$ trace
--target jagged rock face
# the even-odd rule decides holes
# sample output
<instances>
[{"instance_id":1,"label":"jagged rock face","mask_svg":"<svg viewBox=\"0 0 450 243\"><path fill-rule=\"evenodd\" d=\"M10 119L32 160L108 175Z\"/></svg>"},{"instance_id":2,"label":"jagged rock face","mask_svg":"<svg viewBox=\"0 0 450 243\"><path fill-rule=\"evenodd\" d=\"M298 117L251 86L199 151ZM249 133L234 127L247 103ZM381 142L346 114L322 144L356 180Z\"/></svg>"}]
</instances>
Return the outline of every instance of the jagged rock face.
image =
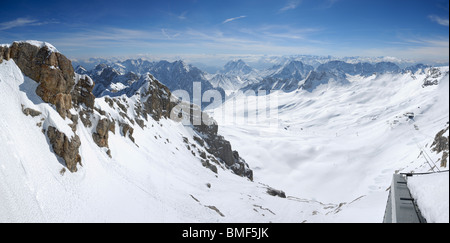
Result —
<instances>
[{"instance_id":1,"label":"jagged rock face","mask_svg":"<svg viewBox=\"0 0 450 243\"><path fill-rule=\"evenodd\" d=\"M444 129L439 132L435 137L435 139L431 147L433 152L435 152L438 154L442 153L441 163L441 167L446 167L449 154L449 140L448 135L446 138L445 134L449 129L448 125L447 128Z\"/></svg>"},{"instance_id":2,"label":"jagged rock face","mask_svg":"<svg viewBox=\"0 0 450 243\"><path fill-rule=\"evenodd\" d=\"M449 141L448 137L445 137L444 135L449 129L449 127L445 128L447 129L444 129L437 134L435 138L433 145L432 143L433 151L437 153L441 153L442 151L449 150Z\"/></svg>"},{"instance_id":3,"label":"jagged rock face","mask_svg":"<svg viewBox=\"0 0 450 243\"><path fill-rule=\"evenodd\" d=\"M236 174L253 180L253 173L243 159L239 157L238 153L232 150L231 144L223 137L218 134L218 127L217 123L205 113L202 112L200 107L195 105L179 101L172 99L172 95L169 89L158 81L151 75L147 73L147 76L133 84L129 89L125 90L117 95L125 94L129 97L139 95L143 104L139 107L135 107L134 112L145 120L147 120L147 116L151 116L154 120L158 121L162 119L171 119L171 113L179 114L175 108L181 108L182 112L189 117L190 124L195 124L193 127L196 132L198 132L201 138L205 143L203 147L211 154L215 156L225 164L230 169ZM133 142L132 133L133 131L129 125L125 124L119 124L122 128L123 136L128 136ZM105 101L112 106L114 102L119 105L120 103L117 98L110 99L105 97ZM205 166L211 169L214 170L214 166ZM125 112L126 108L120 108ZM201 118L196 116L201 115ZM133 120L127 119L131 122ZM203 144L201 141L199 144Z\"/></svg>"},{"instance_id":4,"label":"jagged rock face","mask_svg":"<svg viewBox=\"0 0 450 243\"><path fill-rule=\"evenodd\" d=\"M438 85L439 83L438 78L442 76L442 75L441 71L437 68L431 68L428 72L423 84L423 87Z\"/></svg>"},{"instance_id":5,"label":"jagged rock face","mask_svg":"<svg viewBox=\"0 0 450 243\"><path fill-rule=\"evenodd\" d=\"M109 132L115 133L116 121L101 117L108 116L99 112L101 116L95 114L95 97L93 93L95 83L87 76L75 74L70 61L62 55L46 46L41 47L28 43L16 42L9 47L2 46L0 50L0 60L13 58L17 65L25 75L40 83L36 92L45 102L55 105L56 109L63 118L67 117L73 121L71 127L74 134L71 138L53 126L48 128L46 134L55 154L64 159L67 167L71 172L77 172L77 165L82 163L79 151L81 144L80 138L75 134L79 117L86 127L92 126L92 121L99 119L94 133L92 137L95 143L100 147L108 147ZM127 116L129 106L123 105L119 98L114 98L108 102L112 107L116 103L123 112L119 111L125 121L127 120L134 125L136 121L143 129L145 125L144 120L148 120L148 116L157 121L164 119L169 119L173 108L180 102L173 98L169 89L158 81L150 74L146 74L139 80L129 83L128 88L120 91L116 96L124 95L139 97L140 103L132 108L137 115L134 121ZM218 127L216 121L208 124L202 123L193 127L200 137L197 139L202 146L211 155L199 151L204 162L204 166L217 173L217 167L209 162L211 161L222 167L224 165L236 173L237 175L253 179L253 173L245 162L236 151L233 151L230 143L218 134ZM134 142L133 134L134 128L129 124L118 121L123 136L127 136ZM120 74L103 66L97 66L98 70L102 69L101 74L104 81L119 76ZM191 116L189 118L192 123L198 114L202 114L208 121L213 120L206 114L202 113L200 107L188 104ZM192 68L180 63L174 63L174 68L190 71ZM74 106L79 112L79 116L73 114L68 111ZM136 75L129 73L127 78L136 79ZM32 111L28 110L23 112L31 115ZM86 107L79 106L84 103ZM125 98L121 99L126 103ZM107 155L111 155L110 150Z\"/></svg>"},{"instance_id":6,"label":"jagged rock face","mask_svg":"<svg viewBox=\"0 0 450 243\"><path fill-rule=\"evenodd\" d=\"M125 137L127 137L128 134L128 138L129 137L131 141L135 142L135 140L133 136L134 130L130 125L123 123L121 123L120 126L122 129L122 135Z\"/></svg>"},{"instance_id":7,"label":"jagged rock face","mask_svg":"<svg viewBox=\"0 0 450 243\"><path fill-rule=\"evenodd\" d=\"M145 113L153 115L152 116L154 120L158 121L162 118L169 118L171 111L176 104L169 99L171 95L170 90L159 82L155 80L152 85L153 87L148 90L144 95L150 97L145 101L144 106Z\"/></svg>"},{"instance_id":8,"label":"jagged rock face","mask_svg":"<svg viewBox=\"0 0 450 243\"><path fill-rule=\"evenodd\" d=\"M24 42L15 42L9 47L2 47L0 51L3 55L0 59L5 58L6 60L13 59L17 65L25 75L40 83L35 93L41 97L44 101L55 105L59 114L64 118L65 118L71 106L71 100L72 98L70 93L75 83L74 76L74 71L70 60L61 54L51 50L46 46L40 47Z\"/></svg>"},{"instance_id":9,"label":"jagged rock face","mask_svg":"<svg viewBox=\"0 0 450 243\"><path fill-rule=\"evenodd\" d=\"M240 176L250 178L248 179L253 180L253 171L249 167L245 160L240 157L238 152L232 150L231 143L222 136L218 135L218 127L217 122L212 119L205 113L201 112L200 107L190 104L190 122L193 124L197 124L193 121L199 118L193 116L200 113L202 117L201 125L193 125L194 130L200 134L204 141L200 141L199 144L205 144L208 146L204 146L209 153L215 156L223 162L230 169L236 174ZM195 138L196 141L201 139L199 138ZM204 122L207 121L207 124Z\"/></svg>"},{"instance_id":10,"label":"jagged rock face","mask_svg":"<svg viewBox=\"0 0 450 243\"><path fill-rule=\"evenodd\" d=\"M22 112L27 116L31 116L33 117L40 116L42 113L38 111L28 108L25 108L23 104L22 107Z\"/></svg>"},{"instance_id":11,"label":"jagged rock face","mask_svg":"<svg viewBox=\"0 0 450 243\"><path fill-rule=\"evenodd\" d=\"M74 87L71 93L72 95L72 100L74 105L78 106L82 104L85 104L87 108L93 109L95 101L95 96L92 94L95 84L90 77L86 76L80 77L80 78L78 82Z\"/></svg>"},{"instance_id":12,"label":"jagged rock face","mask_svg":"<svg viewBox=\"0 0 450 243\"><path fill-rule=\"evenodd\" d=\"M75 68L75 72L82 75L87 74L88 74L88 72L83 66L79 65Z\"/></svg>"},{"instance_id":13,"label":"jagged rock face","mask_svg":"<svg viewBox=\"0 0 450 243\"><path fill-rule=\"evenodd\" d=\"M74 133L73 138L68 138L66 134L51 126L47 130L46 134L55 154L59 156L64 160L69 171L73 172L77 172L77 165L81 163L81 157L79 151L81 144L80 138L75 134L79 116L73 115L69 111L74 104L78 105L84 102L88 108L92 108L94 103L94 98L92 94L93 82L86 77L82 78L75 84L75 74L70 60L45 43L43 45L27 42L14 42L12 45L0 47L0 64L4 58L5 60L13 59L24 75L39 83L35 92L43 101L54 105L57 111L62 118L68 117L74 123L69 125ZM22 106L22 110L25 115L37 116L41 113Z\"/></svg>"},{"instance_id":14,"label":"jagged rock face","mask_svg":"<svg viewBox=\"0 0 450 243\"><path fill-rule=\"evenodd\" d=\"M76 135L71 139L70 139L63 133L59 131L53 127L48 127L47 135L54 151L57 155L64 159L67 167L71 172L77 172L77 164L81 164L81 157L79 154L79 148L81 144L80 138Z\"/></svg>"},{"instance_id":15,"label":"jagged rock face","mask_svg":"<svg viewBox=\"0 0 450 243\"><path fill-rule=\"evenodd\" d=\"M100 147L109 147L108 142L109 134L108 134L113 128L112 129L113 125L115 130L115 128L114 123L109 121L108 119L103 119L99 121L97 126L96 129L96 133L93 134L93 139L96 144Z\"/></svg>"},{"instance_id":16,"label":"jagged rock face","mask_svg":"<svg viewBox=\"0 0 450 243\"><path fill-rule=\"evenodd\" d=\"M286 195L284 191L280 190L279 190L272 188L268 187L270 188L267 188L267 193L272 196L277 196L282 198L286 198Z\"/></svg>"}]
</instances>

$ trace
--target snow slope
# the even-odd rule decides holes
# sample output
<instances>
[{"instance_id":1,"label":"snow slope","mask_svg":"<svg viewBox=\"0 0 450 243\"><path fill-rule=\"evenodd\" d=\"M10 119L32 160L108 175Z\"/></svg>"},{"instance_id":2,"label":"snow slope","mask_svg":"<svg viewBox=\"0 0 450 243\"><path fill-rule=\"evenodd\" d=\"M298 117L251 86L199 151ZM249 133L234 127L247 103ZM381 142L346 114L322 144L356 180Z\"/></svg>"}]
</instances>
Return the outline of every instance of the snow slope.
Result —
<instances>
[{"instance_id":1,"label":"snow slope","mask_svg":"<svg viewBox=\"0 0 450 243\"><path fill-rule=\"evenodd\" d=\"M0 66L0 222L328 222L340 208L338 204L323 204L319 202L295 197L281 198L267 195L267 187L262 181L252 182L219 167L218 175L203 167L198 156L193 156L193 151L187 149L182 138L187 137L190 143L196 144L192 138L193 130L178 123L164 119L159 122L149 119L145 128L135 127L134 136L136 143L118 133L109 135L109 146L112 158L94 143L91 131L96 125L86 129L80 121L77 126L77 132L81 141L80 153L83 165L77 173L63 172L64 162L54 154L46 137L42 132L39 122L48 121L69 136L70 131L63 130L68 126L68 120L63 120L49 104L43 102L35 93L36 83L23 75L12 59L8 61L4 60ZM113 109L102 99L96 99L95 107L114 115ZM43 113L33 118L23 114L20 105ZM128 99L124 94L120 99Z\"/></svg>"},{"instance_id":2,"label":"snow slope","mask_svg":"<svg viewBox=\"0 0 450 243\"><path fill-rule=\"evenodd\" d=\"M420 209L423 216L424 216L428 223L449 223L449 197L450 199L449 190L449 172L446 173L429 175L415 176L408 179L408 186L410 189L412 195L417 201L418 206Z\"/></svg>"},{"instance_id":3,"label":"snow slope","mask_svg":"<svg viewBox=\"0 0 450 243\"><path fill-rule=\"evenodd\" d=\"M278 99L278 104L274 103L273 107L280 107L272 118L263 117L255 123L233 121L228 118L236 110L236 121L245 121L245 114L256 114L257 100L243 95L239 95L214 111L213 117L219 122L219 132L225 136L246 159L255 173L255 181L263 180L273 186L285 190L287 194L337 204L359 200L351 205L345 204L335 220L342 222L382 222L389 188L394 172L423 172L431 169L420 152L433 142L434 137L449 120L449 84L448 67L442 67L442 74L439 78L439 85L422 87L426 74L393 74L373 75L368 77L356 76L348 76L349 83L345 85L337 85L333 83L324 83L311 90L301 90L290 93L277 92L269 96L271 100ZM406 116L410 111L416 116L412 120ZM433 161L437 161L439 156L433 155ZM275 121L278 126L268 126Z\"/></svg>"}]
</instances>

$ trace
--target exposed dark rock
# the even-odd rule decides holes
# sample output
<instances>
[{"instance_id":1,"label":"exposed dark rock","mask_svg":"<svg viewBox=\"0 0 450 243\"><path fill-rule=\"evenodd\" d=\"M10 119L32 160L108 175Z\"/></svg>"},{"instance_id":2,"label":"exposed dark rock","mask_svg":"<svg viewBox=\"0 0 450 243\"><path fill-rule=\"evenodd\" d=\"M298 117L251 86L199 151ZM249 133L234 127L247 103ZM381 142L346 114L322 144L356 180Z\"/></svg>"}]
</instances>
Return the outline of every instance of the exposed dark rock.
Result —
<instances>
[{"instance_id":1,"label":"exposed dark rock","mask_svg":"<svg viewBox=\"0 0 450 243\"><path fill-rule=\"evenodd\" d=\"M277 196L282 198L286 198L286 196L285 192L281 191L282 190L277 190L269 187L268 189L267 187L267 193L272 196Z\"/></svg>"},{"instance_id":2,"label":"exposed dark rock","mask_svg":"<svg viewBox=\"0 0 450 243\"><path fill-rule=\"evenodd\" d=\"M57 112L59 113L61 117L66 118L64 117L69 116L69 112L67 112L71 109L72 105L72 96L69 94L58 93L55 97L54 103L56 107ZM38 88L36 91L36 93L38 93L39 87Z\"/></svg>"},{"instance_id":3,"label":"exposed dark rock","mask_svg":"<svg viewBox=\"0 0 450 243\"><path fill-rule=\"evenodd\" d=\"M128 136L133 143L135 143L135 140L133 136L134 130L130 125L124 123L120 123L120 127L122 128L122 134L125 138L126 137L128 133Z\"/></svg>"},{"instance_id":4,"label":"exposed dark rock","mask_svg":"<svg viewBox=\"0 0 450 243\"><path fill-rule=\"evenodd\" d=\"M72 129L73 132L76 132L77 127L78 123L79 116L77 115L72 115L71 120L73 123L69 125Z\"/></svg>"},{"instance_id":5,"label":"exposed dark rock","mask_svg":"<svg viewBox=\"0 0 450 243\"><path fill-rule=\"evenodd\" d=\"M125 113L127 112L127 110L126 106L122 104L119 100L115 99L114 100L115 102L121 110Z\"/></svg>"},{"instance_id":6,"label":"exposed dark rock","mask_svg":"<svg viewBox=\"0 0 450 243\"><path fill-rule=\"evenodd\" d=\"M35 93L45 102L54 105L56 110L62 118L69 118L73 123L69 125L74 133L73 137L69 138L63 133L59 131L54 127L49 127L46 132L43 128L43 133L46 134L53 149L54 153L64 160L69 171L73 172L77 172L77 165L81 163L81 157L79 154L79 148L81 144L80 138L75 134L79 117L87 128L91 126L91 117L94 102L94 98L91 92L94 84L89 78L85 76L77 80L70 60L63 55L53 49L50 45L43 43L38 44L27 42L14 42L10 47L0 47L0 64L4 58L5 60L13 59L16 64L25 76L39 83ZM72 115L69 110L74 106L78 106L85 103L86 108L80 108L79 115ZM24 114L33 116L39 116L41 112L22 107ZM45 118L37 125L42 127Z\"/></svg>"},{"instance_id":7,"label":"exposed dark rock","mask_svg":"<svg viewBox=\"0 0 450 243\"><path fill-rule=\"evenodd\" d=\"M99 121L96 128L96 133L95 133L92 135L95 143L100 147L109 147L108 143L108 139L109 137L108 132L110 131L111 123L108 119L103 119Z\"/></svg>"},{"instance_id":8,"label":"exposed dark rock","mask_svg":"<svg viewBox=\"0 0 450 243\"><path fill-rule=\"evenodd\" d=\"M72 100L74 105L78 106L82 104L85 104L87 108L93 109L94 107L95 97L92 92L94 88L95 84L88 76L82 76L74 87L71 93L72 95Z\"/></svg>"},{"instance_id":9,"label":"exposed dark rock","mask_svg":"<svg viewBox=\"0 0 450 243\"><path fill-rule=\"evenodd\" d=\"M212 171L217 174L218 172L218 170L216 166L211 164L209 160L202 160L202 165L206 168L210 169Z\"/></svg>"},{"instance_id":10,"label":"exposed dark rock","mask_svg":"<svg viewBox=\"0 0 450 243\"><path fill-rule=\"evenodd\" d=\"M144 104L144 114L148 114L152 116L154 120L158 121L162 118L170 118L170 113L175 105L175 103L170 101L171 94L170 90L159 82L153 79L151 86L146 93L142 94L141 93L141 97L148 97Z\"/></svg>"},{"instance_id":11,"label":"exposed dark rock","mask_svg":"<svg viewBox=\"0 0 450 243\"><path fill-rule=\"evenodd\" d=\"M196 136L193 137L194 141L195 141L202 146L204 146L205 145L203 140L200 138Z\"/></svg>"},{"instance_id":12,"label":"exposed dark rock","mask_svg":"<svg viewBox=\"0 0 450 243\"><path fill-rule=\"evenodd\" d=\"M33 117L40 116L42 113L38 111L34 110L30 108L24 108L24 105L22 105L22 112L27 116L31 116Z\"/></svg>"},{"instance_id":13,"label":"exposed dark rock","mask_svg":"<svg viewBox=\"0 0 450 243\"><path fill-rule=\"evenodd\" d=\"M114 104L113 100L107 97L104 97L106 103L112 108L114 107Z\"/></svg>"},{"instance_id":14,"label":"exposed dark rock","mask_svg":"<svg viewBox=\"0 0 450 243\"><path fill-rule=\"evenodd\" d=\"M444 129L439 132L435 137L435 139L431 147L433 152L435 152L438 154L442 153L441 163L441 167L447 167L447 165L449 154L449 138L444 135L449 129L448 125L447 128Z\"/></svg>"},{"instance_id":15,"label":"exposed dark rock","mask_svg":"<svg viewBox=\"0 0 450 243\"><path fill-rule=\"evenodd\" d=\"M441 71L437 68L431 68L428 72L426 77L424 80L423 86L424 88L430 86L438 85L439 83L438 78L442 76L442 75Z\"/></svg>"},{"instance_id":16,"label":"exposed dark rock","mask_svg":"<svg viewBox=\"0 0 450 243\"><path fill-rule=\"evenodd\" d=\"M0 50L2 57L8 60L13 58L16 64L24 74L39 83L36 93L39 96L46 102L55 105L59 114L64 118L66 117L68 111L72 106L71 100L72 98L70 93L72 90L75 83L74 76L74 71L70 60L58 52L51 51L47 46L40 47L24 42L15 42L9 47L3 47Z\"/></svg>"},{"instance_id":17,"label":"exposed dark rock","mask_svg":"<svg viewBox=\"0 0 450 243\"><path fill-rule=\"evenodd\" d=\"M449 153L450 152L447 151L443 152L443 154L441 160L441 167L446 168L447 166L449 155Z\"/></svg>"},{"instance_id":18,"label":"exposed dark rock","mask_svg":"<svg viewBox=\"0 0 450 243\"><path fill-rule=\"evenodd\" d=\"M88 127L92 127L92 123L90 119L91 119L91 112L87 111L88 110L81 109L79 113L80 117L81 120L84 126L90 128Z\"/></svg>"},{"instance_id":19,"label":"exposed dark rock","mask_svg":"<svg viewBox=\"0 0 450 243\"><path fill-rule=\"evenodd\" d=\"M213 206L204 206L214 211L220 215L221 217L225 217L226 216L222 213L220 211L217 207Z\"/></svg>"},{"instance_id":20,"label":"exposed dark rock","mask_svg":"<svg viewBox=\"0 0 450 243\"><path fill-rule=\"evenodd\" d=\"M63 133L59 131L55 128L50 126L47 131L47 135L54 151L56 155L57 155L64 159L66 165L70 172L77 172L77 165L80 164L81 166L81 157L79 154L79 148L81 144L80 138L76 135L71 139L70 139Z\"/></svg>"},{"instance_id":21,"label":"exposed dark rock","mask_svg":"<svg viewBox=\"0 0 450 243\"><path fill-rule=\"evenodd\" d=\"M449 149L449 138L444 136L444 135L449 129L449 127L447 127L439 132L435 137L435 139L431 147L432 147L432 151L433 151L439 154L440 153L443 151L448 151Z\"/></svg>"},{"instance_id":22,"label":"exposed dark rock","mask_svg":"<svg viewBox=\"0 0 450 243\"><path fill-rule=\"evenodd\" d=\"M109 124L108 130L114 134L115 134L116 124L114 120L112 121L110 121Z\"/></svg>"},{"instance_id":23,"label":"exposed dark rock","mask_svg":"<svg viewBox=\"0 0 450 243\"><path fill-rule=\"evenodd\" d=\"M96 107L94 107L94 110L98 112L100 115L105 116L106 116L106 112Z\"/></svg>"},{"instance_id":24,"label":"exposed dark rock","mask_svg":"<svg viewBox=\"0 0 450 243\"><path fill-rule=\"evenodd\" d=\"M137 118L135 120L138 125L143 129L145 125L144 120Z\"/></svg>"}]
</instances>

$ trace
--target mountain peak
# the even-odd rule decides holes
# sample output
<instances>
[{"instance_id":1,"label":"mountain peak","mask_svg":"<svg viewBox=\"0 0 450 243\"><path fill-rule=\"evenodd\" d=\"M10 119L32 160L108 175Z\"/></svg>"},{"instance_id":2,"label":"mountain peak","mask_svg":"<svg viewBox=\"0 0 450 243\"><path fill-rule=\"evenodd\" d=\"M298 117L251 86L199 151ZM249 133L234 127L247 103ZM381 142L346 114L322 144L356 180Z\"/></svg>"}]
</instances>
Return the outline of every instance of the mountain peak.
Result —
<instances>
[{"instance_id":1,"label":"mountain peak","mask_svg":"<svg viewBox=\"0 0 450 243\"><path fill-rule=\"evenodd\" d=\"M223 70L221 72L222 74L237 75L246 75L254 71L253 68L252 68L245 63L242 59L237 59L239 60L234 60L229 62L225 65Z\"/></svg>"}]
</instances>

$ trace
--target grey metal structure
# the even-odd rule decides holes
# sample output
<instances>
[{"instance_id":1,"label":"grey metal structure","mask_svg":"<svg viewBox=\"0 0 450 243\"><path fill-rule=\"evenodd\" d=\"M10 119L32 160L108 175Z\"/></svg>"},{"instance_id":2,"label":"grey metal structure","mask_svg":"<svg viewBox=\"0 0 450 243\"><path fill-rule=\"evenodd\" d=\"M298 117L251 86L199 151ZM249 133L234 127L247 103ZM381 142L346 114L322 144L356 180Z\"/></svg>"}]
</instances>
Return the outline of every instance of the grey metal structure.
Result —
<instances>
[{"instance_id":1,"label":"grey metal structure","mask_svg":"<svg viewBox=\"0 0 450 243\"><path fill-rule=\"evenodd\" d=\"M386 223L426 223L426 221L421 214L407 186L406 175L396 174L393 179L383 222Z\"/></svg>"}]
</instances>

